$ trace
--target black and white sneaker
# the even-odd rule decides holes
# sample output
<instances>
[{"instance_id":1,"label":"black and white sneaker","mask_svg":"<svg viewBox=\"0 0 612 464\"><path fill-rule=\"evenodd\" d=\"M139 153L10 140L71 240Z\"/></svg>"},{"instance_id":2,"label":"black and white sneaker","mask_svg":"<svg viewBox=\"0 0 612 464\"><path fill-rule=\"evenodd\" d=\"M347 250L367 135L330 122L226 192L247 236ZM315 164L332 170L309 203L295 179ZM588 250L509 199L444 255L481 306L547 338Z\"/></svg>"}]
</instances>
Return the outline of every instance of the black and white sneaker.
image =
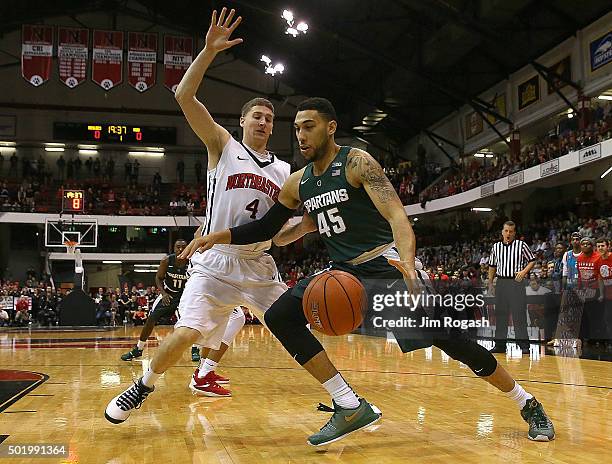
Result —
<instances>
[{"instance_id":1,"label":"black and white sneaker","mask_svg":"<svg viewBox=\"0 0 612 464\"><path fill-rule=\"evenodd\" d=\"M106 408L105 413L105 417L110 423L117 424L124 422L129 416L133 409L139 409L149 394L154 391L155 388L147 388L142 382L142 377L129 388L119 395L112 399Z\"/></svg>"}]
</instances>

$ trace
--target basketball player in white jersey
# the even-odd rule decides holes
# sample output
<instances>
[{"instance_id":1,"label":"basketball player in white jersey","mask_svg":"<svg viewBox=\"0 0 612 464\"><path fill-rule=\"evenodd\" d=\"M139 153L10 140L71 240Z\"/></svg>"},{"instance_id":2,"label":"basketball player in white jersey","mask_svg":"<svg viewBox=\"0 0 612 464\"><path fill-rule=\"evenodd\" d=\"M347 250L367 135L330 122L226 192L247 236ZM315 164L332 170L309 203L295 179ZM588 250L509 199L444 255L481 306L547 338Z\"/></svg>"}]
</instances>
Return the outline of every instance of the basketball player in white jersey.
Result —
<instances>
[{"instance_id":1,"label":"basketball player in white jersey","mask_svg":"<svg viewBox=\"0 0 612 464\"><path fill-rule=\"evenodd\" d=\"M261 98L252 99L243 106L240 119L243 135L242 142L235 141L226 130L215 122L208 110L196 97L196 93L208 68L218 53L242 42L242 39L228 40L241 21L241 16L232 22L236 11L223 8L218 18L214 10L204 48L192 63L176 90L176 98L191 127L208 149L208 182L206 224L202 233L207 234L243 224L260 218L275 204L281 187L289 176L291 167L266 150L267 144L273 128L274 108L268 100ZM148 371L129 388L111 400L105 411L105 417L114 424L125 422L133 409L138 408L154 388L156 380L179 359L184 350L194 343L212 349L219 349L232 310L239 305L247 306L262 322L264 312L288 289L281 280L273 258L265 252L272 243L268 241L244 246L220 245L203 253L197 253L190 259L189 276L179 304L180 317L172 334L163 341L153 358ZM192 377L190 387L204 386L207 382L198 368Z\"/></svg>"}]
</instances>

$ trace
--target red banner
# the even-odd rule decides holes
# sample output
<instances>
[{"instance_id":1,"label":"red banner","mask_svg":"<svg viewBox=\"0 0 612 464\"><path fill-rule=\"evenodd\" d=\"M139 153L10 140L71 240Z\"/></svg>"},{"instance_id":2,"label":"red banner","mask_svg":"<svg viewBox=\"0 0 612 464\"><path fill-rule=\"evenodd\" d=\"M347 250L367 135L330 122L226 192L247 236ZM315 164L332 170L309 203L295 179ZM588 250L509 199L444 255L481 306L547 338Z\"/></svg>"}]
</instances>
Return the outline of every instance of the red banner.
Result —
<instances>
[{"instance_id":1,"label":"red banner","mask_svg":"<svg viewBox=\"0 0 612 464\"><path fill-rule=\"evenodd\" d=\"M53 26L41 25L23 25L22 30L22 54L21 58L22 68L22 76L34 86L39 86L49 80L51 72L53 48Z\"/></svg>"},{"instance_id":2,"label":"red banner","mask_svg":"<svg viewBox=\"0 0 612 464\"><path fill-rule=\"evenodd\" d=\"M155 84L156 80L156 70L158 37L156 33L142 33L128 32L128 81L130 85L140 92L144 92Z\"/></svg>"},{"instance_id":3,"label":"red banner","mask_svg":"<svg viewBox=\"0 0 612 464\"><path fill-rule=\"evenodd\" d=\"M110 31L94 30L93 41L92 68L92 80L106 90L110 90L122 82L123 68L123 32L119 31Z\"/></svg>"},{"instance_id":4,"label":"red banner","mask_svg":"<svg viewBox=\"0 0 612 464\"><path fill-rule=\"evenodd\" d=\"M73 88L85 81L87 73L89 38L89 33L88 29L58 27L58 63L60 80L69 87Z\"/></svg>"},{"instance_id":5,"label":"red banner","mask_svg":"<svg viewBox=\"0 0 612 464\"><path fill-rule=\"evenodd\" d=\"M164 86L174 93L183 76L190 65L192 61L193 49L193 40L191 37L166 35L164 39Z\"/></svg>"}]
</instances>

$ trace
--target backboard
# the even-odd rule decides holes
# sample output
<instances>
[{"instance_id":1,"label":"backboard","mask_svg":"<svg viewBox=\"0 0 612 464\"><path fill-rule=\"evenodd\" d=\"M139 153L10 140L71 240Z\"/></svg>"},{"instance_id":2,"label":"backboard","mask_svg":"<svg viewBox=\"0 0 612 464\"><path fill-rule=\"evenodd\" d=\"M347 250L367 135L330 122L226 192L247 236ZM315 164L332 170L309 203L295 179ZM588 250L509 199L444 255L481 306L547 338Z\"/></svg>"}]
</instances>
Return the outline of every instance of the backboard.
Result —
<instances>
[{"instance_id":1,"label":"backboard","mask_svg":"<svg viewBox=\"0 0 612 464\"><path fill-rule=\"evenodd\" d=\"M78 242L77 248L97 247L98 231L98 224L96 219L79 218L61 219L45 219L45 247L65 247L65 241L71 241Z\"/></svg>"}]
</instances>

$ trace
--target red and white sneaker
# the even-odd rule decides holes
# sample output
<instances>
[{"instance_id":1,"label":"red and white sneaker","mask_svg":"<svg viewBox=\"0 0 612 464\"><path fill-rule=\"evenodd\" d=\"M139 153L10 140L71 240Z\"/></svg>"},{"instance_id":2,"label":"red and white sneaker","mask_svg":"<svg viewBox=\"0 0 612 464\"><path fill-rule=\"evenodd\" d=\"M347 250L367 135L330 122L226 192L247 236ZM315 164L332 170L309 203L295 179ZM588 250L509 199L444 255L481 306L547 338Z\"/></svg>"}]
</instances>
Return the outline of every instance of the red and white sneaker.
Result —
<instances>
[{"instance_id":1,"label":"red and white sneaker","mask_svg":"<svg viewBox=\"0 0 612 464\"><path fill-rule=\"evenodd\" d=\"M231 392L218 384L211 378L211 371L203 378L198 378L199 369L196 369L191 379L189 386L190 389L194 395L213 397L231 397Z\"/></svg>"},{"instance_id":2,"label":"red and white sneaker","mask_svg":"<svg viewBox=\"0 0 612 464\"><path fill-rule=\"evenodd\" d=\"M226 384L230 384L230 379L217 374L215 371L212 371L207 374L211 376L211 380L220 385Z\"/></svg>"}]
</instances>

